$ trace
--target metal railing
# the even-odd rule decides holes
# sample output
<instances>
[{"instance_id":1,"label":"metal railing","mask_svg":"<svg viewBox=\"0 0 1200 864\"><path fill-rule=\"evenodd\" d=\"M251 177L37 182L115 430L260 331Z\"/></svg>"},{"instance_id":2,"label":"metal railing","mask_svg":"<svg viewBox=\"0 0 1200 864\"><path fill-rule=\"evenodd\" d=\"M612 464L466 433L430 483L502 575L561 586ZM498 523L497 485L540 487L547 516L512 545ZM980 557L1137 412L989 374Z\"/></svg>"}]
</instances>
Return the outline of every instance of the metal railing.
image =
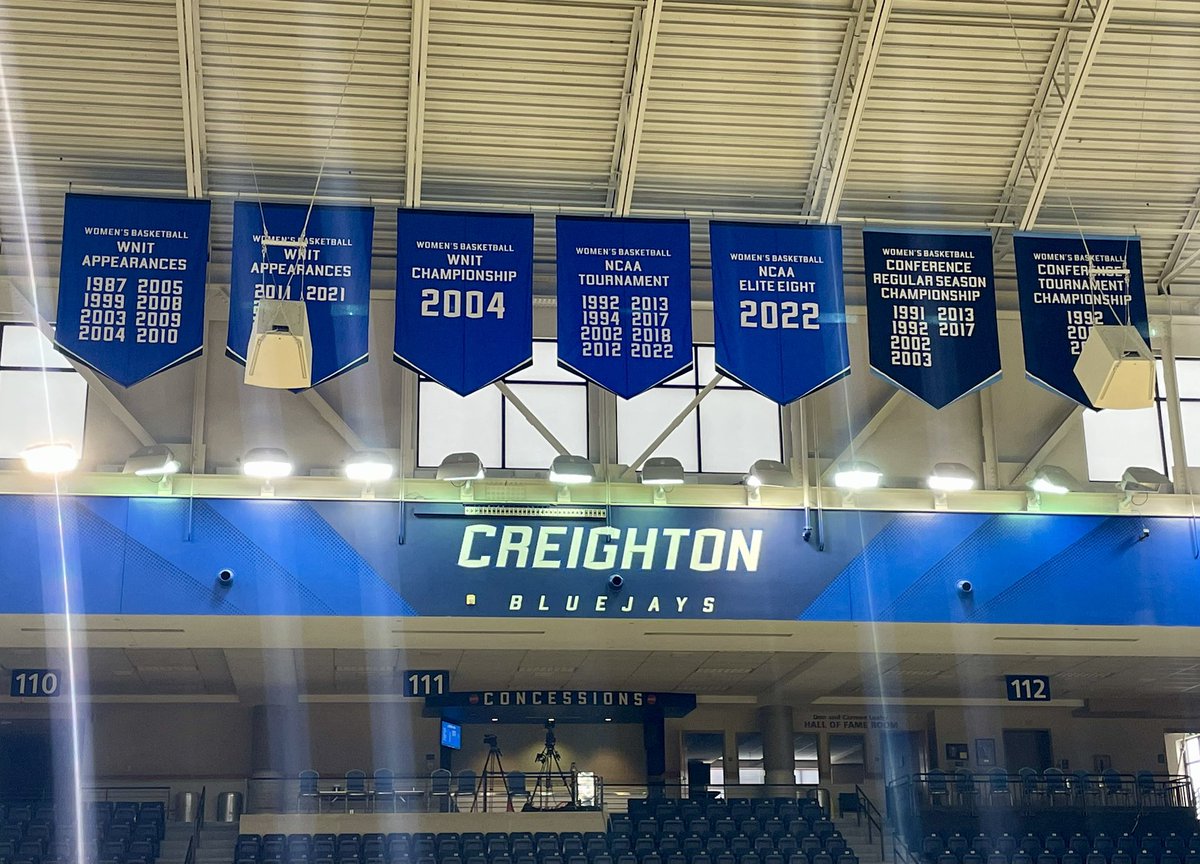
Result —
<instances>
[{"instance_id":1,"label":"metal railing","mask_svg":"<svg viewBox=\"0 0 1200 864\"><path fill-rule=\"evenodd\" d=\"M868 835L868 843L874 843L874 833L878 834L881 861L886 861L884 819L883 815L862 788L856 783L854 794L857 800L856 821L858 825L862 825L862 820L865 814L867 823Z\"/></svg>"},{"instance_id":2,"label":"metal railing","mask_svg":"<svg viewBox=\"0 0 1200 864\"><path fill-rule=\"evenodd\" d=\"M922 812L949 811L970 814L1001 808L1029 814L1048 810L1086 812L1126 808L1147 809L1195 809L1195 796L1188 777L1180 775L1164 775L1147 773L1125 774L1111 771L1100 774L1087 773L1035 772L1030 769L1013 774L999 770L987 773L933 771L899 778L889 783L887 792L894 822L904 823Z\"/></svg>"},{"instance_id":3,"label":"metal railing","mask_svg":"<svg viewBox=\"0 0 1200 864\"><path fill-rule=\"evenodd\" d=\"M204 827L205 821L206 799L206 786L202 786L192 824L192 837L188 847L198 851L201 843L201 833Z\"/></svg>"},{"instance_id":4,"label":"metal railing","mask_svg":"<svg viewBox=\"0 0 1200 864\"><path fill-rule=\"evenodd\" d=\"M779 784L711 784L698 788L692 788L683 782L675 784L666 784L650 786L643 784L622 784L606 783L604 787L603 808L606 813L627 813L630 800L648 799L704 801L731 801L737 799L753 801L766 799L791 798L798 801L815 800L824 807L827 812L831 812L831 794L828 788L817 785Z\"/></svg>"}]
</instances>

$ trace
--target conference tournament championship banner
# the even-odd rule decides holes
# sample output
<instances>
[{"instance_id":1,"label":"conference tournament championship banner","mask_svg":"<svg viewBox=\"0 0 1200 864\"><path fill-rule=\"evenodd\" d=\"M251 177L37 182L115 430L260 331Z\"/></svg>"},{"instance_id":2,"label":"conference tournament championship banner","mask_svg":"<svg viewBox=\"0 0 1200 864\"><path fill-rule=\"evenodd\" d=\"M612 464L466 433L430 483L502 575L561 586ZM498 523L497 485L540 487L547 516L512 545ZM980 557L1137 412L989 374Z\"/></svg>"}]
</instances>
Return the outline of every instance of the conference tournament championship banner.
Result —
<instances>
[{"instance_id":1,"label":"conference tournament championship banner","mask_svg":"<svg viewBox=\"0 0 1200 864\"><path fill-rule=\"evenodd\" d=\"M841 226L805 226L710 222L716 364L719 371L780 404L790 403L846 376L850 371L842 276Z\"/></svg>"},{"instance_id":2,"label":"conference tournament championship banner","mask_svg":"<svg viewBox=\"0 0 1200 864\"><path fill-rule=\"evenodd\" d=\"M688 220L671 220L560 216L556 217L558 362L627 400L689 368L692 360L690 237Z\"/></svg>"},{"instance_id":3,"label":"conference tournament championship banner","mask_svg":"<svg viewBox=\"0 0 1200 864\"><path fill-rule=\"evenodd\" d=\"M205 325L204 313L210 205L206 200L66 194L55 341L62 352L126 388L202 353Z\"/></svg>"},{"instance_id":4,"label":"conference tournament championship banner","mask_svg":"<svg viewBox=\"0 0 1200 864\"><path fill-rule=\"evenodd\" d=\"M408 210L398 212L396 311L394 359L429 377L458 394L466 396L532 362L533 215L523 214L472 214Z\"/></svg>"},{"instance_id":5,"label":"conference tournament championship banner","mask_svg":"<svg viewBox=\"0 0 1200 864\"><path fill-rule=\"evenodd\" d=\"M1075 364L1093 325L1133 325L1149 345L1149 330L1139 237L1088 237L1040 233L1016 233L1013 238L1027 378L1082 405L1092 407L1074 372Z\"/></svg>"},{"instance_id":6,"label":"conference tournament championship banner","mask_svg":"<svg viewBox=\"0 0 1200 864\"><path fill-rule=\"evenodd\" d=\"M245 365L257 302L261 299L305 301L312 348L312 382L313 387L366 361L368 355L371 257L374 208L363 206L311 206L304 204L276 204L239 200L234 207L230 310L226 354ZM303 249L297 244L302 235L305 241Z\"/></svg>"},{"instance_id":7,"label":"conference tournament championship banner","mask_svg":"<svg viewBox=\"0 0 1200 864\"><path fill-rule=\"evenodd\" d=\"M863 231L869 354L872 371L938 410L1001 379L1001 369L990 232L931 232L909 229L868 229Z\"/></svg>"},{"instance_id":8,"label":"conference tournament championship banner","mask_svg":"<svg viewBox=\"0 0 1200 864\"><path fill-rule=\"evenodd\" d=\"M653 506L597 508L597 517L516 515L511 506L263 499L62 498L62 557L56 500L51 496L0 496L0 572L10 575L0 596L0 614L62 613L63 573L69 576L75 614L158 615L456 616L525 618L712 619L1015 624L1200 626L1200 571L1194 559L1188 518L1024 514L828 511L823 520L824 552L803 540L803 510ZM964 598L955 585L968 572L975 590ZM625 578L619 592L607 587L616 572ZM234 573L229 585L215 582L222 568Z\"/></svg>"}]
</instances>

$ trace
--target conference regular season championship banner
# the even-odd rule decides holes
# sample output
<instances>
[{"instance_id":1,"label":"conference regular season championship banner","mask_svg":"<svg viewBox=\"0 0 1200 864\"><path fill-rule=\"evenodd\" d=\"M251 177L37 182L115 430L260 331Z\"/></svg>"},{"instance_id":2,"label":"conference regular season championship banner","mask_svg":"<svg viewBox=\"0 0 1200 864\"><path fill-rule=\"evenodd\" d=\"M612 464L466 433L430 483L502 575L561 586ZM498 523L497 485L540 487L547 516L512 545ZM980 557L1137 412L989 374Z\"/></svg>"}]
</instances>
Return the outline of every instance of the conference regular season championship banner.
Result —
<instances>
[{"instance_id":1,"label":"conference regular season championship banner","mask_svg":"<svg viewBox=\"0 0 1200 864\"><path fill-rule=\"evenodd\" d=\"M690 263L690 234L687 220L664 220L557 216L557 265L558 355L561 364L624 398L631 398L690 367L692 358Z\"/></svg>"},{"instance_id":2,"label":"conference regular season championship banner","mask_svg":"<svg viewBox=\"0 0 1200 864\"><path fill-rule=\"evenodd\" d=\"M469 214L408 210L398 212L397 284L394 358L464 397L532 362L532 336L533 215L520 214Z\"/></svg>"},{"instance_id":3,"label":"conference regular season championship banner","mask_svg":"<svg viewBox=\"0 0 1200 864\"><path fill-rule=\"evenodd\" d=\"M312 348L312 386L324 382L366 361L368 356L370 272L374 210L370 207L325 206L300 204L277 204L237 201L234 210L230 312L226 350L227 355L245 365L257 301L263 299L305 301ZM296 244L302 234L306 241L303 249Z\"/></svg>"},{"instance_id":4,"label":"conference regular season championship banner","mask_svg":"<svg viewBox=\"0 0 1200 864\"><path fill-rule=\"evenodd\" d=\"M863 233L869 352L872 371L938 410L1001 379L1001 371L991 241L989 232L930 232L908 229L866 229Z\"/></svg>"},{"instance_id":5,"label":"conference regular season championship banner","mask_svg":"<svg viewBox=\"0 0 1200 864\"><path fill-rule=\"evenodd\" d=\"M70 193L66 195L55 342L64 353L126 388L202 353L210 204L207 200L101 196Z\"/></svg>"},{"instance_id":6,"label":"conference regular season championship banner","mask_svg":"<svg viewBox=\"0 0 1200 864\"><path fill-rule=\"evenodd\" d=\"M1090 408L1091 404L1074 374L1074 366L1093 325L1132 324L1149 344L1149 332L1139 237L1091 237L1038 233L1016 233L1014 243L1026 373L1028 379Z\"/></svg>"},{"instance_id":7,"label":"conference regular season championship banner","mask_svg":"<svg viewBox=\"0 0 1200 864\"><path fill-rule=\"evenodd\" d=\"M841 226L808 226L710 222L710 238L712 261L716 364L720 371L780 404L790 403L844 377L850 370L844 305Z\"/></svg>"}]
</instances>

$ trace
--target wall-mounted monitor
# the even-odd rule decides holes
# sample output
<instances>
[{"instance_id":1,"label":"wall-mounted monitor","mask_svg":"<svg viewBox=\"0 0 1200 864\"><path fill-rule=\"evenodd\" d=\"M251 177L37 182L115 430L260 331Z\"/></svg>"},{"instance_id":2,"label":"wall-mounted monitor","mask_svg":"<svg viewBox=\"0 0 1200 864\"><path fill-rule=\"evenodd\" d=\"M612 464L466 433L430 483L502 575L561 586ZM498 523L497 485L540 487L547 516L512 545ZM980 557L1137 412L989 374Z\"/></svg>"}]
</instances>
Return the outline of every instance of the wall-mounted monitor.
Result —
<instances>
[{"instance_id":1,"label":"wall-mounted monitor","mask_svg":"<svg viewBox=\"0 0 1200 864\"><path fill-rule=\"evenodd\" d=\"M453 749L457 750L461 749L462 743L462 726L445 720L441 720L441 745Z\"/></svg>"}]
</instances>

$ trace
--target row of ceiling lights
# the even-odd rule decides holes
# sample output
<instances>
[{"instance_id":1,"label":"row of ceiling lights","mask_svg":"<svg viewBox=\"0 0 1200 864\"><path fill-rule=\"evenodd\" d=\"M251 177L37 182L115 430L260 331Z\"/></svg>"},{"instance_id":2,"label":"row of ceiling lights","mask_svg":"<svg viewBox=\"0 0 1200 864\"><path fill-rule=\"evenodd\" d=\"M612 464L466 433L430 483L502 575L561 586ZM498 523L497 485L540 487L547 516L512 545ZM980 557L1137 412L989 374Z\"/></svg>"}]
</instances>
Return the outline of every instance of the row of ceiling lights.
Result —
<instances>
[{"instance_id":1,"label":"row of ceiling lights","mask_svg":"<svg viewBox=\"0 0 1200 864\"><path fill-rule=\"evenodd\" d=\"M26 449L21 455L27 469L33 473L56 475L68 473L78 465L79 456L70 444L41 444ZM243 475L266 482L290 476L295 466L286 452L278 448L254 448L247 453L242 463ZM140 449L127 460L123 473L160 479L177 473L182 467L167 445L154 445ZM382 453L367 450L351 457L343 467L347 479L369 485L388 481L394 474L394 464ZM926 482L929 489L939 493L970 491L977 485L976 473L961 463L937 463ZM596 479L594 465L583 456L565 454L555 457L549 469L549 482L560 485L588 484ZM867 461L841 463L833 476L834 485L849 492L880 487L883 471ZM778 460L764 459L755 461L742 481L753 491L763 487L793 487L798 484L791 470ZM472 482L485 477L485 469L477 453L453 453L443 459L436 472L437 479L450 482ZM647 460L639 472L640 483L660 487L680 485L686 481L682 463L674 457L654 457ZM1064 494L1080 487L1068 471L1054 465L1041 468L1027 484L1032 492L1040 494ZM1118 486L1123 493L1161 492L1169 488L1169 480L1159 472L1141 467L1128 469Z\"/></svg>"}]
</instances>

